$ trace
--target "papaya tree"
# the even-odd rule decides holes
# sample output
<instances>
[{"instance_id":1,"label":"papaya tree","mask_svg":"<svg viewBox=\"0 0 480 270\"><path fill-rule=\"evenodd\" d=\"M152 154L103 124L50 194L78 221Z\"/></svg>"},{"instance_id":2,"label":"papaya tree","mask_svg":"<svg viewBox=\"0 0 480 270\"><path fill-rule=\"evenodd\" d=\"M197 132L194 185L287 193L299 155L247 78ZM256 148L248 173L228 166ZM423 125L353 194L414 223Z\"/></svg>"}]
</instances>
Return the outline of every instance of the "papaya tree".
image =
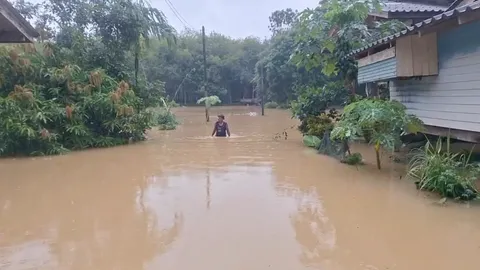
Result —
<instances>
[{"instance_id":1,"label":"papaya tree","mask_svg":"<svg viewBox=\"0 0 480 270\"><path fill-rule=\"evenodd\" d=\"M361 138L367 139L368 144L374 145L376 156L377 168L381 170L380 151L382 147L393 152L395 145L399 144L401 135L409 133L416 133L423 130L423 123L416 116L407 114L405 106L399 102L376 99L365 99L351 103L345 107L341 119L336 124L331 134L331 139L351 141Z\"/></svg>"},{"instance_id":2,"label":"papaya tree","mask_svg":"<svg viewBox=\"0 0 480 270\"><path fill-rule=\"evenodd\" d=\"M209 111L210 107L215 105L221 103L221 101L219 97L214 95L210 96L209 96L201 98L198 101L197 99L197 104L201 104L204 103L205 105L206 121L209 122Z\"/></svg>"}]
</instances>

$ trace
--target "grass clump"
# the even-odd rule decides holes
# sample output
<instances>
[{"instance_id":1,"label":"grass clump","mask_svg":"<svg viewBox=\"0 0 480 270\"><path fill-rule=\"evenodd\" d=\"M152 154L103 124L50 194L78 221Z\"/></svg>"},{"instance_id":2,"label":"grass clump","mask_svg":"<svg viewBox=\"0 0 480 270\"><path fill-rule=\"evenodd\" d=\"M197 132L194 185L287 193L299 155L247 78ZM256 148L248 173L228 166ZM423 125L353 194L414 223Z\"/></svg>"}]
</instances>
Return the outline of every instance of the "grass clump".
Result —
<instances>
[{"instance_id":1,"label":"grass clump","mask_svg":"<svg viewBox=\"0 0 480 270\"><path fill-rule=\"evenodd\" d=\"M410 176L416 179L416 184L418 189L434 192L439 194L445 198L451 198L463 201L468 201L478 198L478 192L475 186L475 182L480 174L480 166L470 162L471 152L468 155L464 153L451 153L449 139L448 137L446 152L442 147L442 141L440 138L434 146L429 140L423 149L414 150L409 166L408 173Z\"/></svg>"}]
</instances>

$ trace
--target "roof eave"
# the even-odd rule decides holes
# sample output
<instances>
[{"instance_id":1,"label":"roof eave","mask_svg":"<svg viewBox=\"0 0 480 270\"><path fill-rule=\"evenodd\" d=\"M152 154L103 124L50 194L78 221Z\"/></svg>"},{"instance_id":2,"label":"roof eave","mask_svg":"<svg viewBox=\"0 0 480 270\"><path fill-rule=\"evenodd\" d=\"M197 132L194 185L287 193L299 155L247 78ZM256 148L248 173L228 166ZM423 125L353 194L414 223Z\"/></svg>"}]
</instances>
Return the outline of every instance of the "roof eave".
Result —
<instances>
[{"instance_id":1,"label":"roof eave","mask_svg":"<svg viewBox=\"0 0 480 270\"><path fill-rule=\"evenodd\" d=\"M0 14L2 15L14 25L17 29L29 42L33 42L35 38L39 37L40 35L32 26L11 4L11 3L6 0L0 0ZM26 42L20 40L18 42Z\"/></svg>"},{"instance_id":2,"label":"roof eave","mask_svg":"<svg viewBox=\"0 0 480 270\"><path fill-rule=\"evenodd\" d=\"M459 15L477 10L480 10L480 2L475 2L474 4L463 6L434 16L416 24L410 27L397 33L387 37L381 39L371 43L363 47L353 51L346 56L352 57L365 52L370 49L383 45L396 40L397 38L418 32L418 31L432 26L436 24L444 21L448 19L454 18Z\"/></svg>"}]
</instances>

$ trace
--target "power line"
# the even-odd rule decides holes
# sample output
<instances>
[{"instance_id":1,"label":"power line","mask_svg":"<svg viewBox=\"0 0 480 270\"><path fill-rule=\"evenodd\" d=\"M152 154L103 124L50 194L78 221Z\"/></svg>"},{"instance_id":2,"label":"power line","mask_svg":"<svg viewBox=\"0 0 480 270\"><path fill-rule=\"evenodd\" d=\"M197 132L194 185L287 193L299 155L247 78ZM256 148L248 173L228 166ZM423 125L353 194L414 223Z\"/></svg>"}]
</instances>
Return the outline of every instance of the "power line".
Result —
<instances>
[{"instance_id":1,"label":"power line","mask_svg":"<svg viewBox=\"0 0 480 270\"><path fill-rule=\"evenodd\" d=\"M170 0L165 0L166 3L177 18L187 29L189 28L193 29L194 27L191 26L188 22L178 11Z\"/></svg>"},{"instance_id":2,"label":"power line","mask_svg":"<svg viewBox=\"0 0 480 270\"><path fill-rule=\"evenodd\" d=\"M178 15L185 23L191 27L191 26L188 22L180 13L173 4L170 0L165 0L172 8L177 15L178 13Z\"/></svg>"}]
</instances>

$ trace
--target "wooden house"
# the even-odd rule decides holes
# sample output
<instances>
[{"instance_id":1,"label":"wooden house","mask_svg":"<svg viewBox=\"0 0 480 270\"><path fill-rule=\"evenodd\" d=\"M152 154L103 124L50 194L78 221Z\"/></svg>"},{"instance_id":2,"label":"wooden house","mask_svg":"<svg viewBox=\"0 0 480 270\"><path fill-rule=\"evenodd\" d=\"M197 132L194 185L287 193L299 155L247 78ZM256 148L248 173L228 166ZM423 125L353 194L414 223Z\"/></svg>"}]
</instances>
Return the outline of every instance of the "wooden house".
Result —
<instances>
[{"instance_id":1,"label":"wooden house","mask_svg":"<svg viewBox=\"0 0 480 270\"><path fill-rule=\"evenodd\" d=\"M391 0L381 3L382 6L380 11L373 12L369 14L369 20L399 20L408 25L412 25L436 15L444 12L453 4L454 0Z\"/></svg>"},{"instance_id":2,"label":"wooden house","mask_svg":"<svg viewBox=\"0 0 480 270\"><path fill-rule=\"evenodd\" d=\"M0 43L28 43L33 42L33 39L39 36L38 32L35 30L7 0L0 0Z\"/></svg>"},{"instance_id":3,"label":"wooden house","mask_svg":"<svg viewBox=\"0 0 480 270\"><path fill-rule=\"evenodd\" d=\"M444 136L448 133L458 139L471 142L480 142L480 37L479 33L480 25L480 1L472 0L462 0L454 3L444 12L413 25L407 29L388 37L383 38L352 52L358 64L358 84L375 85L379 82L387 82L390 92L390 98L402 102L407 108L409 113L417 115L428 127L427 133Z\"/></svg>"}]
</instances>

